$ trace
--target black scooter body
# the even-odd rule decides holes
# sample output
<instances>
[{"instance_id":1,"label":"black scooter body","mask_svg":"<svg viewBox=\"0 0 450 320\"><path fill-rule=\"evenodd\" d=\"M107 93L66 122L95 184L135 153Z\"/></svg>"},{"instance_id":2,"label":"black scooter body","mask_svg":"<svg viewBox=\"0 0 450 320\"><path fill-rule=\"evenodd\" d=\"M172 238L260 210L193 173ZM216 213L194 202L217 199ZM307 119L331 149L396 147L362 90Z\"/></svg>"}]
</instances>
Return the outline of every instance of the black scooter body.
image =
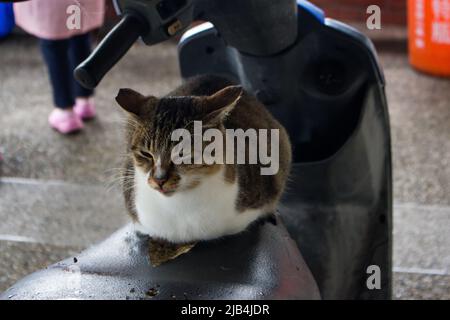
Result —
<instances>
[{"instance_id":1,"label":"black scooter body","mask_svg":"<svg viewBox=\"0 0 450 320\"><path fill-rule=\"evenodd\" d=\"M294 147L294 163L289 184L279 209L281 221L275 224L268 222L258 223L242 234L201 244L189 253L155 269L151 267L146 253L148 244L145 237L137 235L129 225L101 243L79 254L76 262L71 258L28 276L0 295L0 299L127 299L174 299L318 299L387 299L391 297L392 197L391 158L389 124L383 77L372 43L357 31L336 21L324 19L322 12L305 1L299 1L295 42L280 51L293 35L280 35L279 39L270 42L277 30L288 30L293 24L274 27L269 35L262 30L260 34L252 35L257 29L234 28L248 32L233 33L233 21L243 21L230 15L226 26L218 19L215 24L229 31L220 35L212 25L204 25L186 33L179 45L180 68L183 78L206 73L220 74L240 83L261 100L288 130ZM119 37L104 45L105 50L81 68L78 79L94 86L113 64L101 60ZM374 265L381 269L381 288L369 290L367 267ZM280 11L292 16L288 8L293 0L282 0ZM263 23L258 16L249 15L253 26ZM271 1L247 0L255 5L270 5ZM215 1L217 6L233 7L231 2ZM217 10L216 15L223 15L228 10ZM206 8L209 1L197 0ZM255 42L251 45L246 45L250 37ZM235 46L226 46L225 38ZM124 48L114 59L125 53Z\"/></svg>"}]
</instances>

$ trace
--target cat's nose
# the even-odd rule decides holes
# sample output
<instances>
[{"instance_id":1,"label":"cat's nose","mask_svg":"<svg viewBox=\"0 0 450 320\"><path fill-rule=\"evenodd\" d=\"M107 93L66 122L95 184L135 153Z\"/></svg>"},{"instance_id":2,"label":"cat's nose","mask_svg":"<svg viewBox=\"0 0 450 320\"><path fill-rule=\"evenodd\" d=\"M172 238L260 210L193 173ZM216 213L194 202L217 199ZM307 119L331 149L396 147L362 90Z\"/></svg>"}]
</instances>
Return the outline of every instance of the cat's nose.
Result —
<instances>
[{"instance_id":1,"label":"cat's nose","mask_svg":"<svg viewBox=\"0 0 450 320\"><path fill-rule=\"evenodd\" d=\"M161 188L168 179L167 180L167 176L158 177L154 176L156 177L153 177L153 181Z\"/></svg>"}]
</instances>

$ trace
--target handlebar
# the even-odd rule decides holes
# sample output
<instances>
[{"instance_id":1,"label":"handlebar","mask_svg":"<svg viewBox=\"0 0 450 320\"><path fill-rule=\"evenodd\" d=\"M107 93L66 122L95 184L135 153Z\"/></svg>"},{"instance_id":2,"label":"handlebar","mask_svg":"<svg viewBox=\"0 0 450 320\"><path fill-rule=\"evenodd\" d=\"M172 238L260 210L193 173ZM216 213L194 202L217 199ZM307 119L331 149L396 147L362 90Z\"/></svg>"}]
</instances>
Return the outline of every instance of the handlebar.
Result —
<instances>
[{"instance_id":1,"label":"handlebar","mask_svg":"<svg viewBox=\"0 0 450 320\"><path fill-rule=\"evenodd\" d=\"M109 33L88 58L74 70L74 75L80 84L89 89L94 89L107 72L120 60L139 37L148 45L159 43L180 33L188 27L196 19L211 21L228 45L243 53L255 56L269 56L280 52L295 42L297 38L297 11L296 0L192 0L115 0L114 3L118 12L123 14L123 18Z\"/></svg>"},{"instance_id":2,"label":"handlebar","mask_svg":"<svg viewBox=\"0 0 450 320\"><path fill-rule=\"evenodd\" d=\"M147 32L149 27L145 21L137 16L132 14L125 14L121 20L100 43L87 59L78 66L74 71L74 77L80 84L87 88L91 89L95 88L107 72L120 60L139 37Z\"/></svg>"}]
</instances>

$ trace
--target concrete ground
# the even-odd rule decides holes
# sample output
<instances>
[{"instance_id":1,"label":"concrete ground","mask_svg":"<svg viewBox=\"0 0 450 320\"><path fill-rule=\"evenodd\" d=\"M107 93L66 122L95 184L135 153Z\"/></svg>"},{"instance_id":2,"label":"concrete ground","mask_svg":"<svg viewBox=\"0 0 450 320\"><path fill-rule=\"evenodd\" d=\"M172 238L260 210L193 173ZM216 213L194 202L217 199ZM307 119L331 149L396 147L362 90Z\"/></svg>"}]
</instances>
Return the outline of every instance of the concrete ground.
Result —
<instances>
[{"instance_id":1,"label":"concrete ground","mask_svg":"<svg viewBox=\"0 0 450 320\"><path fill-rule=\"evenodd\" d=\"M127 221L120 191L117 185L117 173L122 161L123 148L121 112L113 100L119 88L128 87L150 94L159 95L166 93L180 82L176 56L176 47L172 44L163 44L150 48L137 44L106 77L97 90L98 119L88 123L81 134L70 136L61 136L49 129L46 119L51 107L50 90L45 69L35 40L19 33L0 43L0 151L4 156L0 186L0 292L22 276L71 255L106 236ZM402 40L393 44L380 42L380 57L387 79L387 91L391 116L394 164L394 195L395 199L394 222L394 293L396 299L450 299L450 81L417 73L409 67Z\"/></svg>"}]
</instances>

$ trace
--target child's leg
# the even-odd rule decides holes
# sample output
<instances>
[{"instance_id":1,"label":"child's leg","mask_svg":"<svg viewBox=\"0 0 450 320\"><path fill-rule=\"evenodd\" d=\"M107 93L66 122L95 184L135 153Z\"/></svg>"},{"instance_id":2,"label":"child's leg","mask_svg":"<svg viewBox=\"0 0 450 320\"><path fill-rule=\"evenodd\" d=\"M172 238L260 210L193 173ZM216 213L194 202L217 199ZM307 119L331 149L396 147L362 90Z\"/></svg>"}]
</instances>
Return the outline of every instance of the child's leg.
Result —
<instances>
[{"instance_id":1,"label":"child's leg","mask_svg":"<svg viewBox=\"0 0 450 320\"><path fill-rule=\"evenodd\" d=\"M73 110L74 103L75 104L71 79L73 78L68 56L69 40L45 40L41 39L41 50L47 67L52 88L53 100L56 107L51 113L48 120L51 127L64 134L80 130L83 126L81 119Z\"/></svg>"},{"instance_id":2,"label":"child's leg","mask_svg":"<svg viewBox=\"0 0 450 320\"><path fill-rule=\"evenodd\" d=\"M72 86L70 65L68 56L69 42L68 40L47 40L41 39L40 43L41 45L41 50L48 70L51 86L52 86L53 100L55 106L62 109L71 109L75 104Z\"/></svg>"},{"instance_id":3,"label":"child's leg","mask_svg":"<svg viewBox=\"0 0 450 320\"><path fill-rule=\"evenodd\" d=\"M84 119L88 119L94 117L96 113L94 103L92 98L94 91L83 87L73 78L73 85L74 93L76 98L76 102L74 110L78 115ZM88 57L91 52L91 44L90 33L85 33L87 34L78 35L71 38L69 42L69 59L72 71L82 62Z\"/></svg>"},{"instance_id":4,"label":"child's leg","mask_svg":"<svg viewBox=\"0 0 450 320\"><path fill-rule=\"evenodd\" d=\"M72 71L73 70L90 55L91 51L90 33L74 36L69 40L69 59ZM87 98L93 95L93 90L88 89L83 87L75 80L73 81L75 97Z\"/></svg>"}]
</instances>

